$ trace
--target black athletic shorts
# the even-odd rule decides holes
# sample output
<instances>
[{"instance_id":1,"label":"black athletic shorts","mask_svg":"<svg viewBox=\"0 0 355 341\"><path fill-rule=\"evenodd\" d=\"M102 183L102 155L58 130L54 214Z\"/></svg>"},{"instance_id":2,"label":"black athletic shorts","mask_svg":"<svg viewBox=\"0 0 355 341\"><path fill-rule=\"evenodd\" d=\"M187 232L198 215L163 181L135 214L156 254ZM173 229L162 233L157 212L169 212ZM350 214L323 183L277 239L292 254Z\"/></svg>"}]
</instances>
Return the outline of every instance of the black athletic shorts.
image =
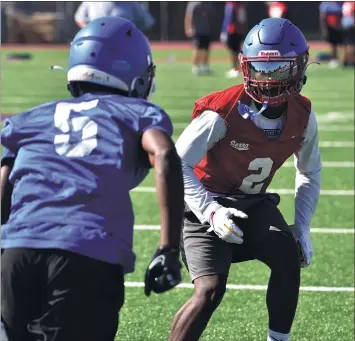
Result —
<instances>
[{"instance_id":1,"label":"black athletic shorts","mask_svg":"<svg viewBox=\"0 0 355 341\"><path fill-rule=\"evenodd\" d=\"M37 249L15 248L2 250L1 263L1 318L5 326L10 341L31 341L35 340L58 341L113 341L117 332L118 324L118 315L124 301L124 278L122 266L106 263L66 251Z\"/></svg>"},{"instance_id":2,"label":"black athletic shorts","mask_svg":"<svg viewBox=\"0 0 355 341\"><path fill-rule=\"evenodd\" d=\"M234 33L229 35L228 36L226 43L226 44L230 50L236 53L239 53L241 48L241 42L242 42L244 38L245 37L236 33Z\"/></svg>"},{"instance_id":3,"label":"black athletic shorts","mask_svg":"<svg viewBox=\"0 0 355 341\"><path fill-rule=\"evenodd\" d=\"M196 35L197 36L193 37L193 44L195 48L200 49L208 50L210 46L212 39L210 36L206 36Z\"/></svg>"},{"instance_id":4,"label":"black athletic shorts","mask_svg":"<svg viewBox=\"0 0 355 341\"><path fill-rule=\"evenodd\" d=\"M352 27L345 29L343 33L343 42L346 44L351 45L355 45L355 27Z\"/></svg>"},{"instance_id":5,"label":"black athletic shorts","mask_svg":"<svg viewBox=\"0 0 355 341\"><path fill-rule=\"evenodd\" d=\"M243 211L248 215L248 219L237 219L236 223L240 227L244 234L244 240L243 244L236 244L228 243L219 238L214 232L207 232L210 227L208 223L202 224L191 210L186 206L185 211L184 227L183 228L180 247L182 259L188 271L192 281L202 276L218 274L228 276L229 270L231 263L237 263L257 259L259 249L265 249L265 243L267 244L269 239L269 235L276 233L279 237L278 242L284 243L285 239L294 246L293 250L299 251L295 240L289 227L278 208L279 198L277 194L270 195L266 194L248 196L244 199L224 198L214 198L218 203L225 207L232 207ZM277 245L266 245L266 247L276 247L277 250Z\"/></svg>"},{"instance_id":6,"label":"black athletic shorts","mask_svg":"<svg viewBox=\"0 0 355 341\"><path fill-rule=\"evenodd\" d=\"M343 40L343 34L342 30L335 29L329 26L327 28L327 40L329 43L337 45L337 44L341 44Z\"/></svg>"}]
</instances>

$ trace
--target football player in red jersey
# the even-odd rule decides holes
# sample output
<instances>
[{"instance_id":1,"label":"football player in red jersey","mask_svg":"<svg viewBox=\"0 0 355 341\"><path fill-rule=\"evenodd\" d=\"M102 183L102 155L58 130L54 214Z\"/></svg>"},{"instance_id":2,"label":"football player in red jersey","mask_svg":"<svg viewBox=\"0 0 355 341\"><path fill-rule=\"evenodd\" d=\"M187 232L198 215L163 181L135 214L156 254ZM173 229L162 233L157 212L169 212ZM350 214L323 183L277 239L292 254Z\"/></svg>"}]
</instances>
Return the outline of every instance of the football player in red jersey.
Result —
<instances>
[{"instance_id":1,"label":"football player in red jersey","mask_svg":"<svg viewBox=\"0 0 355 341\"><path fill-rule=\"evenodd\" d=\"M183 164L186 209L181 245L182 256L194 285L194 294L177 313L173 321L169 341L193 341L198 340L223 297L231 264L251 260L259 260L269 267L271 271L266 298L269 317L267 341L288 341L297 306L300 283L300 268L309 266L313 252L310 236L310 223L319 199L321 167L316 117L311 108L311 101L299 94L306 81L306 70L309 56L307 43L301 31L288 20L280 18L269 18L260 22L248 33L239 57L244 80L243 84L210 94L196 101L192 116L193 120L180 137L176 145ZM295 157L296 177L295 202L295 220L291 229L277 207L280 199L277 193L268 193L267 189L275 173L293 153Z\"/></svg>"}]
</instances>

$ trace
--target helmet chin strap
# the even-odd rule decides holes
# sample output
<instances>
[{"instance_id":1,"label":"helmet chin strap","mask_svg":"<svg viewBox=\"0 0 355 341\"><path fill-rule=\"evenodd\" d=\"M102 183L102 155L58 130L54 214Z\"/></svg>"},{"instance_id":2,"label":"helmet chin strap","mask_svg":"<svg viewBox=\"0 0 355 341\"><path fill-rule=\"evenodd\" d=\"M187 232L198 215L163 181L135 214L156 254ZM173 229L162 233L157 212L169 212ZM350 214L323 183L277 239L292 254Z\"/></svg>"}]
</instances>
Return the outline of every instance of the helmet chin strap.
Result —
<instances>
[{"instance_id":1,"label":"helmet chin strap","mask_svg":"<svg viewBox=\"0 0 355 341\"><path fill-rule=\"evenodd\" d=\"M60 66L54 65L53 65L48 69L53 70L60 70L66 73L69 71L64 68Z\"/></svg>"},{"instance_id":2,"label":"helmet chin strap","mask_svg":"<svg viewBox=\"0 0 355 341\"><path fill-rule=\"evenodd\" d=\"M269 105L267 101L264 101L263 104L262 108L257 112L256 112L249 106L243 103L240 102L242 101L238 101L238 111L243 118L246 119L259 115L267 109Z\"/></svg>"},{"instance_id":3,"label":"helmet chin strap","mask_svg":"<svg viewBox=\"0 0 355 341\"><path fill-rule=\"evenodd\" d=\"M309 66L313 64L321 65L321 63L317 62L314 61L314 62L309 63L306 67L304 72L303 85L305 85L307 81L307 76L305 74Z\"/></svg>"}]
</instances>

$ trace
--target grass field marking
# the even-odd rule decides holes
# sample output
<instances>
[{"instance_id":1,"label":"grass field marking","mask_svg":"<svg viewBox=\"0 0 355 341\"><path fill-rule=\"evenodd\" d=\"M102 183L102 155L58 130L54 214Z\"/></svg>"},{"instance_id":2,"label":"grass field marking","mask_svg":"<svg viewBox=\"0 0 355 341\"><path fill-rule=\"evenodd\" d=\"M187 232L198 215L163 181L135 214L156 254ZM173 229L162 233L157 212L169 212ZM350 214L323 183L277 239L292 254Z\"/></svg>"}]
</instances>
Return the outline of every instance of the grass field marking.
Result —
<instances>
[{"instance_id":1,"label":"grass field marking","mask_svg":"<svg viewBox=\"0 0 355 341\"><path fill-rule=\"evenodd\" d=\"M353 196L355 195L355 191L353 190L321 190L320 193L321 195L340 196ZM294 195L295 191L294 189L268 189L268 192L275 192L279 194L286 195ZM137 192L156 192L156 188L155 187L151 187L141 186L143 187L138 187L130 191Z\"/></svg>"},{"instance_id":2,"label":"grass field marking","mask_svg":"<svg viewBox=\"0 0 355 341\"><path fill-rule=\"evenodd\" d=\"M354 126L352 125L322 125L318 125L318 130L321 131L336 132L340 132L344 131L345 132L354 131Z\"/></svg>"},{"instance_id":3,"label":"grass field marking","mask_svg":"<svg viewBox=\"0 0 355 341\"><path fill-rule=\"evenodd\" d=\"M325 123L323 122L330 123L337 122L341 121L346 122L355 120L354 119L354 113L348 112L328 112L327 114L323 115L317 115L317 121L320 123Z\"/></svg>"},{"instance_id":4,"label":"grass field marking","mask_svg":"<svg viewBox=\"0 0 355 341\"><path fill-rule=\"evenodd\" d=\"M335 132L350 131L354 131L354 126L352 125L335 125L321 124L319 125L318 126L318 130L321 131L330 131ZM182 122L178 122L173 124L174 128L181 128L185 129L190 122L185 122L187 123Z\"/></svg>"},{"instance_id":5,"label":"grass field marking","mask_svg":"<svg viewBox=\"0 0 355 341\"><path fill-rule=\"evenodd\" d=\"M318 228L314 227L316 228L311 228L311 233L334 234L354 234L355 231L354 228ZM155 230L160 230L160 225L135 225L133 230L142 230L146 231Z\"/></svg>"},{"instance_id":6,"label":"grass field marking","mask_svg":"<svg viewBox=\"0 0 355 341\"><path fill-rule=\"evenodd\" d=\"M344 124L340 124L336 125L332 124L331 125L328 123L332 123L328 120L321 120L318 126L319 130L328 131L326 130L333 131L354 131L354 127L353 125L351 126ZM190 119L189 121L183 122L176 122L173 124L175 128L186 128L187 126L191 121ZM168 110L167 111L169 114Z\"/></svg>"},{"instance_id":7,"label":"grass field marking","mask_svg":"<svg viewBox=\"0 0 355 341\"><path fill-rule=\"evenodd\" d=\"M305 286L301 286L299 291L318 292L354 292L355 290L353 287L339 287ZM267 290L267 285L243 285L227 284L227 289L232 290L246 290L259 291L263 291ZM125 287L144 287L144 282L125 282ZM184 288L193 289L194 287L192 283L182 283L177 286L177 288Z\"/></svg>"},{"instance_id":8,"label":"grass field marking","mask_svg":"<svg viewBox=\"0 0 355 341\"><path fill-rule=\"evenodd\" d=\"M349 147L353 148L354 146L354 141L319 141L319 147L328 148L338 148Z\"/></svg>"},{"instance_id":9,"label":"grass field marking","mask_svg":"<svg viewBox=\"0 0 355 341\"><path fill-rule=\"evenodd\" d=\"M322 167L325 168L354 168L355 163L351 161L322 161ZM286 162L281 166L284 167L294 167L294 163L292 162Z\"/></svg>"}]
</instances>

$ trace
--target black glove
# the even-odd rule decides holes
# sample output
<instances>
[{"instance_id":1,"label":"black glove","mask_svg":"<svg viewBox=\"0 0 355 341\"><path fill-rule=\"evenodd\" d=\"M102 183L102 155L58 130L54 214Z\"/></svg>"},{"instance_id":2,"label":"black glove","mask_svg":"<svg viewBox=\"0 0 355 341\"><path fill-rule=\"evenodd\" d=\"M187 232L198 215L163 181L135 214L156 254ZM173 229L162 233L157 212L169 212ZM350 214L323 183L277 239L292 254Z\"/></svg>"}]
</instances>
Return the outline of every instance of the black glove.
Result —
<instances>
[{"instance_id":1,"label":"black glove","mask_svg":"<svg viewBox=\"0 0 355 341\"><path fill-rule=\"evenodd\" d=\"M148 267L146 271L145 280L145 295L149 297L152 290L156 293L162 293L166 291L171 289L180 283L181 279L181 264L179 260L179 250L166 247L159 246L153 257L151 262Z\"/></svg>"}]
</instances>

